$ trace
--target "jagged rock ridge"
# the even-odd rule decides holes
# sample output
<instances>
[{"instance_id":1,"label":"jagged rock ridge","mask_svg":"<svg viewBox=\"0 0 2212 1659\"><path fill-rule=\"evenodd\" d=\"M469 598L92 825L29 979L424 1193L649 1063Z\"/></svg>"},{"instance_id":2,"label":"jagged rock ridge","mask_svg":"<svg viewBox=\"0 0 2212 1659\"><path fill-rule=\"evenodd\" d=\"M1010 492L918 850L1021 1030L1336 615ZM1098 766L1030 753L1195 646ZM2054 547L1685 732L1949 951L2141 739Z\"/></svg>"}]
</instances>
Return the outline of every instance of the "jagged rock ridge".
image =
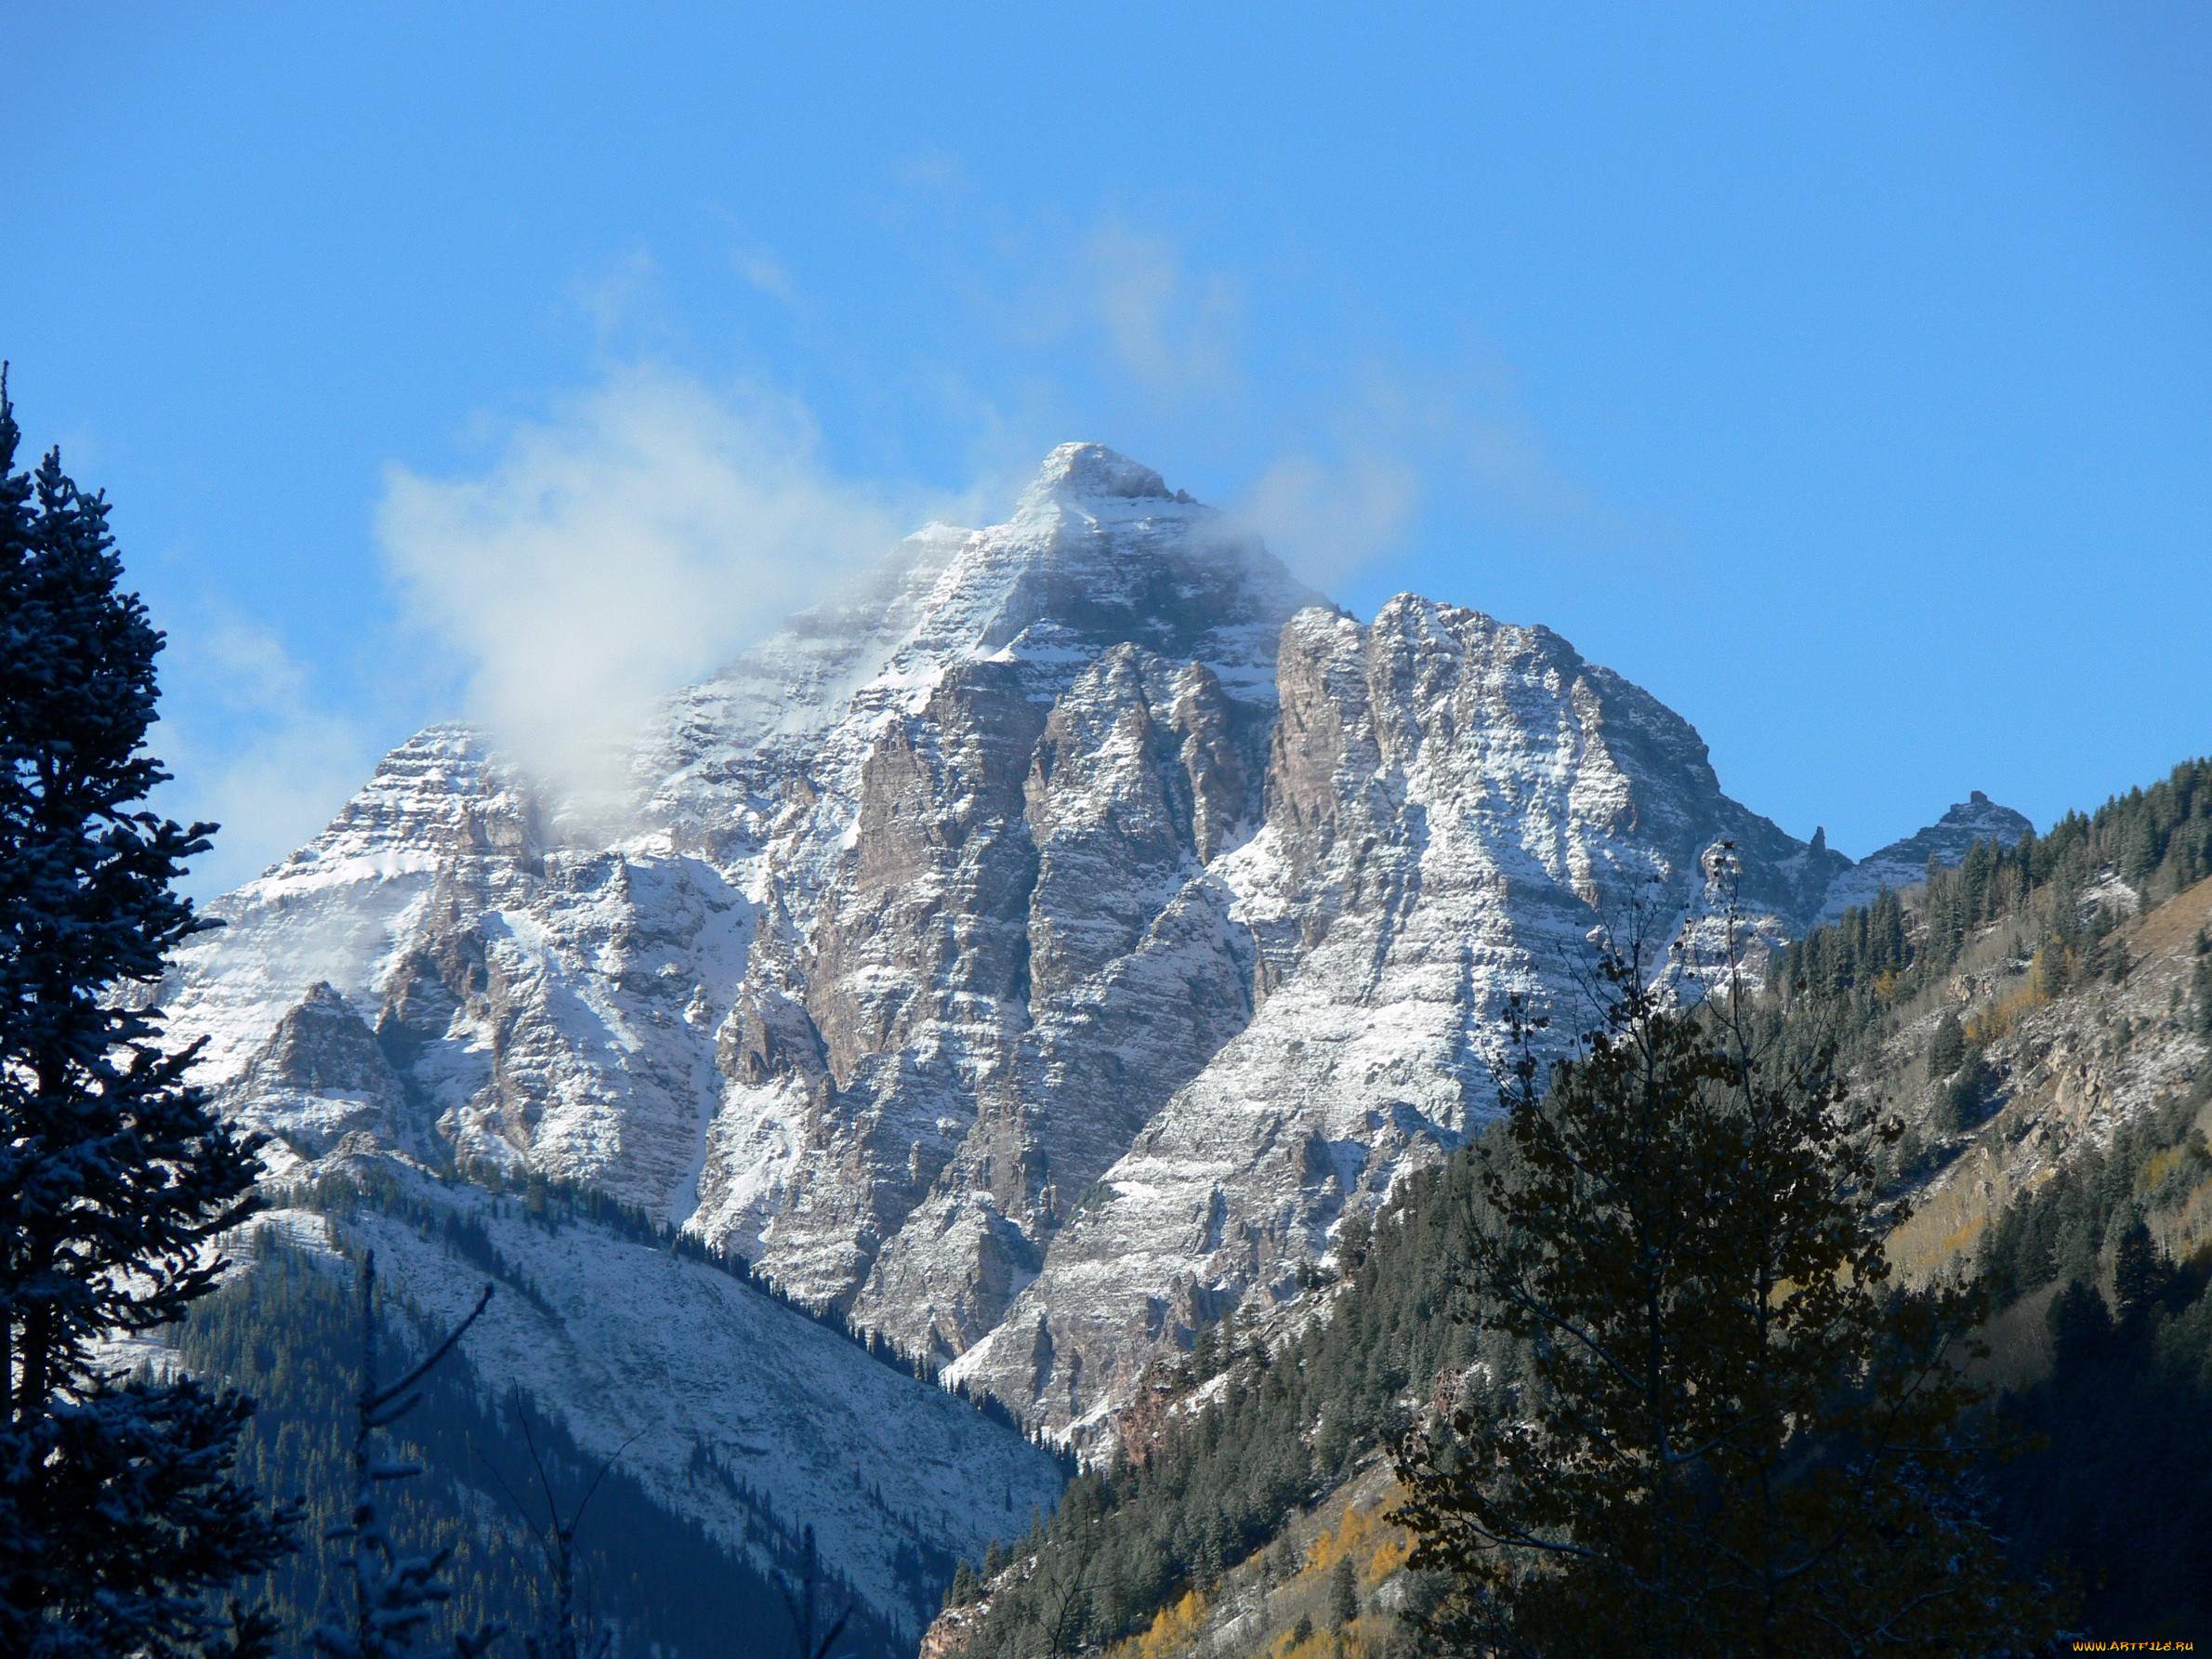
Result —
<instances>
[{"instance_id":1,"label":"jagged rock ridge","mask_svg":"<svg viewBox=\"0 0 2212 1659\"><path fill-rule=\"evenodd\" d=\"M185 953L166 994L179 1037L207 1036L210 1075L236 1111L288 1137L277 1161L313 1158L351 1129L423 1161L476 1157L587 1182L745 1253L793 1290L948 1359L1047 1424L1095 1421L1150 1353L1236 1295L1278 1293L1351 1205L1371 1205L1402 1169L1448 1147L1488 1110L1496 1006L1511 992L1558 1005L1595 928L1634 926L1657 943L1710 930L1706 857L1731 844L1752 955L1821 915L1850 861L1797 841L1726 797L1688 723L1550 633L1404 595L1363 625L1296 583L1258 544L1145 468L1091 444L1059 449L1005 525L926 529L858 585L669 703L634 757L635 819L611 833L537 790L467 729L434 727L398 749L322 836L216 907L231 926Z\"/></svg>"},{"instance_id":2,"label":"jagged rock ridge","mask_svg":"<svg viewBox=\"0 0 2212 1659\"><path fill-rule=\"evenodd\" d=\"M1951 866L1959 862L1977 841L2010 846L2034 830L2027 816L1992 801L1984 792L1976 789L1967 802L1953 804L1937 823L1877 849L1833 882L1820 919L1831 920L1850 907L1869 904L1883 888L1901 890L1925 880L1930 862Z\"/></svg>"}]
</instances>

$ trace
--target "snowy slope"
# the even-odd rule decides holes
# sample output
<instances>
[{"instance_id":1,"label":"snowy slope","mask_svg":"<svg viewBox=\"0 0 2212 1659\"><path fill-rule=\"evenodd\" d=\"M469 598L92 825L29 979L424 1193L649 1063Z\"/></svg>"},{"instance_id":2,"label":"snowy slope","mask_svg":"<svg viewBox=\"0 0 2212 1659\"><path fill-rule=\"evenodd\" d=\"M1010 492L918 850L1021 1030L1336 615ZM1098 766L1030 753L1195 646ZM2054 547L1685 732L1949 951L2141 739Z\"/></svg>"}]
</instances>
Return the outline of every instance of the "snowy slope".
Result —
<instances>
[{"instance_id":1,"label":"snowy slope","mask_svg":"<svg viewBox=\"0 0 2212 1659\"><path fill-rule=\"evenodd\" d=\"M476 1375L502 1391L514 1385L561 1419L588 1455L613 1458L670 1511L693 1518L735 1552L772 1564L755 1530L762 1510L787 1537L812 1525L823 1553L884 1622L913 1636L933 1614L955 1557L980 1558L990 1539L1015 1535L1056 1502L1060 1476L1052 1459L954 1395L878 1363L851 1342L713 1267L577 1219L550 1226L477 1189L425 1179L386 1159L345 1158L348 1168L396 1174L409 1200L475 1221L500 1259L496 1273L457 1252L442 1233L366 1205L339 1221L311 1211L281 1210L263 1218L303 1244L336 1235L352 1247L374 1247L385 1281L442 1324L465 1318L488 1276L498 1287L488 1310L462 1344Z\"/></svg>"}]
</instances>

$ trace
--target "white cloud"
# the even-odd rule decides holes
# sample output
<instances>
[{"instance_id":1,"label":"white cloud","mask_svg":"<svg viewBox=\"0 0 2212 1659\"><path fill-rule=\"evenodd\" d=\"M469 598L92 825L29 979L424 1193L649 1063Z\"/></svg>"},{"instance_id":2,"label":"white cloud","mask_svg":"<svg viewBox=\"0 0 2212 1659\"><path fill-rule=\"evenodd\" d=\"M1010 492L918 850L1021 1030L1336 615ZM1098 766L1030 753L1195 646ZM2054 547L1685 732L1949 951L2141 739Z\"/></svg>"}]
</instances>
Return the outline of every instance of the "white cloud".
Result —
<instances>
[{"instance_id":1,"label":"white cloud","mask_svg":"<svg viewBox=\"0 0 2212 1659\"><path fill-rule=\"evenodd\" d=\"M1238 508L1238 516L1258 531L1270 546L1300 578L1322 587L1351 574L1370 560L1391 548L1407 528L1421 501L1423 487L1419 469L1403 455L1379 451L1358 451L1328 464L1303 454L1277 459L1262 473Z\"/></svg>"},{"instance_id":2,"label":"white cloud","mask_svg":"<svg viewBox=\"0 0 2212 1659\"><path fill-rule=\"evenodd\" d=\"M441 481L393 467L377 517L379 542L415 622L461 655L473 714L545 779L582 790L607 784L609 765L659 694L702 674L867 560L884 554L921 516L833 477L820 458L813 424L800 405L757 389L720 398L687 377L649 367L628 370L545 424L520 426L482 476Z\"/></svg>"},{"instance_id":3,"label":"white cloud","mask_svg":"<svg viewBox=\"0 0 2212 1659\"><path fill-rule=\"evenodd\" d=\"M1310 418L1308 440L1268 466L1248 491L1239 510L1303 578L1322 586L1349 577L1369 561L1398 549L1415 533L1417 516L1431 502L1453 500L1503 528L1517 540L1559 542L1591 549L1617 542L1629 533L1622 520L1598 503L1550 459L1505 375L1413 367L1370 359L1351 367L1339 404Z\"/></svg>"},{"instance_id":4,"label":"white cloud","mask_svg":"<svg viewBox=\"0 0 2212 1659\"><path fill-rule=\"evenodd\" d=\"M312 678L275 635L240 618L223 617L207 626L175 629L162 662L165 718L149 736L150 751L162 757L177 781L156 793L154 807L182 821L209 820L222 823L212 851L195 862L182 889L201 900L232 889L314 836L365 780L374 765L377 746L363 725L351 717L319 707Z\"/></svg>"},{"instance_id":5,"label":"white cloud","mask_svg":"<svg viewBox=\"0 0 2212 1659\"><path fill-rule=\"evenodd\" d=\"M1244 309L1239 284L1223 271L1192 273L1180 248L1165 237L1142 233L1113 219L1095 227L1085 246L1095 309L1117 364L1154 392L1181 395L1223 393L1233 389L1237 379L1237 334Z\"/></svg>"},{"instance_id":6,"label":"white cloud","mask_svg":"<svg viewBox=\"0 0 2212 1659\"><path fill-rule=\"evenodd\" d=\"M787 303L794 303L797 296L797 286L787 269L770 252L764 249L735 251L731 257L732 265L740 275L760 291Z\"/></svg>"},{"instance_id":7,"label":"white cloud","mask_svg":"<svg viewBox=\"0 0 2212 1659\"><path fill-rule=\"evenodd\" d=\"M941 149L929 149L901 160L892 170L893 179L909 189L946 194L963 193L971 189L965 168L956 154Z\"/></svg>"},{"instance_id":8,"label":"white cloud","mask_svg":"<svg viewBox=\"0 0 2212 1659\"><path fill-rule=\"evenodd\" d=\"M649 252L638 248L605 264L593 277L577 279L571 287L572 298L590 321L602 339L635 321L658 303L659 268Z\"/></svg>"}]
</instances>

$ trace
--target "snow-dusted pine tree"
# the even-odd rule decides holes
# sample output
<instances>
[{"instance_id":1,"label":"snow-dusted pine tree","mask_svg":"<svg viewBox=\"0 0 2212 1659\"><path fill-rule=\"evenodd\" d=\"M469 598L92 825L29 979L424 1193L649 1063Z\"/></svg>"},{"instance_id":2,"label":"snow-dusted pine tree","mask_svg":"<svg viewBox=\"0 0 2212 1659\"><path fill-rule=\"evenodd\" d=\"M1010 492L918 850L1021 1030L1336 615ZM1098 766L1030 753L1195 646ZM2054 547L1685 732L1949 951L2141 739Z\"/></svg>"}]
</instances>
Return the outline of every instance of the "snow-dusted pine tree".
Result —
<instances>
[{"instance_id":1,"label":"snow-dusted pine tree","mask_svg":"<svg viewBox=\"0 0 2212 1659\"><path fill-rule=\"evenodd\" d=\"M214 1239L253 1212L254 1153L186 1080L193 1052L164 1053L159 1011L133 990L159 980L167 951L204 925L169 885L214 826L183 827L136 809L165 774L141 747L155 707L154 658L163 643L136 596L121 595L104 498L81 493L50 453L33 477L13 469L20 432L0 378L0 1344L5 1346L6 1412L0 1426L0 1652L32 1654L172 1654L263 1652L269 1633L252 1614L216 1615L213 1594L291 1549L290 1517L267 1511L229 1472L249 1403L187 1380L128 1382L96 1363L98 1341L172 1322L218 1277Z\"/></svg>"}]
</instances>

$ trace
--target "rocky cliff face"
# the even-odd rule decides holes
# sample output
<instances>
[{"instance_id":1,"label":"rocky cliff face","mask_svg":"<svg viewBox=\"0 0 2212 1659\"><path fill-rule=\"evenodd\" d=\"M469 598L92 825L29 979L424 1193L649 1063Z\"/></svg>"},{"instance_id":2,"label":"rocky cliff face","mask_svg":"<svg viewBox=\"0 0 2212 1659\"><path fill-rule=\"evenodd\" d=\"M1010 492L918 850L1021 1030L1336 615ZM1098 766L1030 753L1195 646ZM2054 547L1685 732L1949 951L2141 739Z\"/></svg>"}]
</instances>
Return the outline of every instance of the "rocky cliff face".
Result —
<instances>
[{"instance_id":1,"label":"rocky cliff face","mask_svg":"<svg viewBox=\"0 0 2212 1659\"><path fill-rule=\"evenodd\" d=\"M587 1182L751 1257L791 1290L947 1359L1045 1425L1094 1424L1153 1350L1238 1296L1279 1294L1340 1220L1491 1111L1498 1005L1515 993L1564 1011L1597 928L1696 945L1712 932L1709 855L1731 849L1752 955L1821 914L1850 862L1792 838L1726 797L1689 724L1553 634L1406 595L1363 625L1296 583L1261 547L1139 466L1092 445L1057 450L1007 523L977 533L931 526L842 599L805 614L715 678L673 698L634 757L632 812L612 830L536 790L467 730L435 727L400 748L321 837L215 908L231 926L184 953L166 993L178 1036L208 1038L208 1073L236 1112L284 1136L276 1165L314 1160L357 1131L420 1162L477 1158Z\"/></svg>"},{"instance_id":2,"label":"rocky cliff face","mask_svg":"<svg viewBox=\"0 0 2212 1659\"><path fill-rule=\"evenodd\" d=\"M847 1303L860 1318L949 1359L991 1328L1031 1277L1060 1215L1250 1013L1251 949L1224 918L1227 897L1205 866L1257 818L1277 636L1314 599L1267 556L1142 468L1090 447L1058 452L1009 524L960 539L875 673L825 709L803 760L778 743L719 742L727 766L777 803L739 876L758 912L742 987L718 1028L718 1113L704 1144L691 1226L736 1244L803 1296ZM710 823L721 802L683 776L653 796L676 824ZM772 683L780 640L739 674Z\"/></svg>"},{"instance_id":3,"label":"rocky cliff face","mask_svg":"<svg viewBox=\"0 0 2212 1659\"><path fill-rule=\"evenodd\" d=\"M1494 1109L1503 1001L1513 994L1573 1017L1596 932L1642 933L1661 950L1710 907L1704 855L1732 842L1754 931L1774 937L1817 906L1842 860L1823 859L1722 796L1694 731L1646 694L1581 657L1547 629L1508 627L1477 612L1402 596L1366 626L1330 612L1306 611L1284 632L1261 828L1210 871L1231 896L1227 919L1253 938L1255 1016L1156 1113L1049 1247L1041 1275L955 1369L1059 1427L1087 1427L1124 1399L1158 1347L1245 1297L1288 1297L1297 1264L1320 1257L1348 1209L1373 1206L1407 1167L1437 1156Z\"/></svg>"}]
</instances>

